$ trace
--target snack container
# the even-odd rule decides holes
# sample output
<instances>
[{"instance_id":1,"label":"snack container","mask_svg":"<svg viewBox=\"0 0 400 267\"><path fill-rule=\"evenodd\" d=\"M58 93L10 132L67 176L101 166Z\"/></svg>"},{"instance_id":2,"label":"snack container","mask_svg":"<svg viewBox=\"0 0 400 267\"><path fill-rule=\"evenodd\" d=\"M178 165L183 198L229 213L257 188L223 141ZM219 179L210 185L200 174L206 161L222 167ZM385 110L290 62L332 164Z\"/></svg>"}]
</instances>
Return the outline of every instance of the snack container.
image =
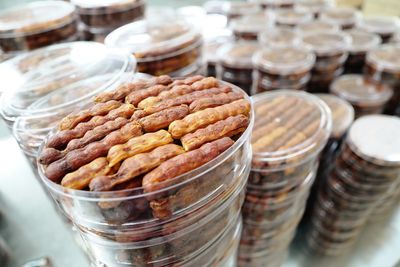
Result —
<instances>
[{"instance_id":1,"label":"snack container","mask_svg":"<svg viewBox=\"0 0 400 267\"><path fill-rule=\"evenodd\" d=\"M220 47L217 53L218 57L217 70L217 77L222 80L232 83L243 89L246 93L250 95L253 81L252 76L253 70L252 57L254 54L260 47L258 43L253 41L240 41L238 42L228 43Z\"/></svg>"},{"instance_id":2,"label":"snack container","mask_svg":"<svg viewBox=\"0 0 400 267\"><path fill-rule=\"evenodd\" d=\"M26 155L34 159L41 143L60 118L76 109L84 107L91 99L97 93L115 88L127 73L134 73L136 64L134 58L128 54L113 51L98 43L90 42L75 42L55 45L30 52L14 58L1 64L0 71L4 77L2 87L6 89L1 98L1 115Z\"/></svg>"},{"instance_id":3,"label":"snack container","mask_svg":"<svg viewBox=\"0 0 400 267\"><path fill-rule=\"evenodd\" d=\"M249 2L257 3L259 5L264 9L289 9L294 7L296 0L249 0Z\"/></svg>"},{"instance_id":4,"label":"snack container","mask_svg":"<svg viewBox=\"0 0 400 267\"><path fill-rule=\"evenodd\" d=\"M381 37L383 43L387 43L394 35L398 30L399 26L399 22L397 17L379 16L374 16L370 17L365 17L361 20L357 26L359 28L365 31L377 34Z\"/></svg>"},{"instance_id":5,"label":"snack container","mask_svg":"<svg viewBox=\"0 0 400 267\"><path fill-rule=\"evenodd\" d=\"M300 24L312 21L313 19L313 15L309 12L297 9L279 9L274 12L275 16L276 24L280 26L283 26L294 27Z\"/></svg>"},{"instance_id":6,"label":"snack container","mask_svg":"<svg viewBox=\"0 0 400 267\"><path fill-rule=\"evenodd\" d=\"M331 32L335 33L339 31L339 29L338 25L334 23L329 21L318 20L315 20L307 22L297 25L296 30L300 35L306 35L312 33L320 32L321 33L327 33Z\"/></svg>"},{"instance_id":7,"label":"snack container","mask_svg":"<svg viewBox=\"0 0 400 267\"><path fill-rule=\"evenodd\" d=\"M319 17L322 21L326 21L331 22L338 25L342 30L347 30L352 28L356 26L357 25L360 18L360 14L358 13L356 9L350 8L341 8L338 7L334 8L330 8L323 11L321 13Z\"/></svg>"},{"instance_id":8,"label":"snack container","mask_svg":"<svg viewBox=\"0 0 400 267\"><path fill-rule=\"evenodd\" d=\"M145 10L145 0L110 0L94 1L72 0L71 2L76 6L80 19L84 26L90 29L109 29L111 30L123 25L134 21L143 18Z\"/></svg>"},{"instance_id":9,"label":"snack container","mask_svg":"<svg viewBox=\"0 0 400 267\"><path fill-rule=\"evenodd\" d=\"M261 45L271 47L289 47L297 45L300 43L301 39L298 33L291 28L289 27L276 26L272 28L267 30L260 33L258 39L261 44Z\"/></svg>"},{"instance_id":10,"label":"snack container","mask_svg":"<svg viewBox=\"0 0 400 267\"><path fill-rule=\"evenodd\" d=\"M244 16L250 16L258 13L262 10L261 8L258 4L249 2L243 2L237 1L239 2L226 1L222 6L222 10L223 14L227 16L228 20L229 23L232 19L237 18Z\"/></svg>"},{"instance_id":11,"label":"snack container","mask_svg":"<svg viewBox=\"0 0 400 267\"><path fill-rule=\"evenodd\" d=\"M123 26L110 33L105 40L106 46L126 50L133 54L136 58L139 72L147 73L153 75L160 75L167 74L174 77L180 77L182 72L197 69L204 64L202 55L203 43L201 32L196 26L190 23L183 17L166 17L160 16L160 18L151 18L131 23Z\"/></svg>"},{"instance_id":12,"label":"snack container","mask_svg":"<svg viewBox=\"0 0 400 267\"><path fill-rule=\"evenodd\" d=\"M249 16L245 16L232 20L230 24L230 28L235 36L236 40L242 40L257 41L260 32L265 31L272 29L274 25L274 21L273 16L266 13L262 13Z\"/></svg>"},{"instance_id":13,"label":"snack container","mask_svg":"<svg viewBox=\"0 0 400 267\"><path fill-rule=\"evenodd\" d=\"M310 51L305 48L297 47L271 47L260 50L254 54L253 59L254 73L253 90L253 94L285 88L286 89L304 90L311 76L311 69L313 68L315 61L315 55Z\"/></svg>"},{"instance_id":14,"label":"snack container","mask_svg":"<svg viewBox=\"0 0 400 267\"><path fill-rule=\"evenodd\" d=\"M315 18L318 18L321 12L335 6L335 1L333 0L298 0L295 4L295 9L296 9L307 12L313 14Z\"/></svg>"},{"instance_id":15,"label":"snack container","mask_svg":"<svg viewBox=\"0 0 400 267\"><path fill-rule=\"evenodd\" d=\"M61 42L72 41L76 41L78 37L77 22L77 18L75 8L72 4L62 1L37 1L2 10L0 13L0 49L5 53L11 53L31 50Z\"/></svg>"},{"instance_id":16,"label":"snack container","mask_svg":"<svg viewBox=\"0 0 400 267\"><path fill-rule=\"evenodd\" d=\"M355 117L357 118L365 115L382 113L385 106L391 98L393 94L392 89L388 86L376 84L367 81L363 76L354 74L350 74L348 75L344 75L336 79L331 85L330 89L331 93L336 95L341 98L348 101L353 105L355 112Z\"/></svg>"}]
</instances>

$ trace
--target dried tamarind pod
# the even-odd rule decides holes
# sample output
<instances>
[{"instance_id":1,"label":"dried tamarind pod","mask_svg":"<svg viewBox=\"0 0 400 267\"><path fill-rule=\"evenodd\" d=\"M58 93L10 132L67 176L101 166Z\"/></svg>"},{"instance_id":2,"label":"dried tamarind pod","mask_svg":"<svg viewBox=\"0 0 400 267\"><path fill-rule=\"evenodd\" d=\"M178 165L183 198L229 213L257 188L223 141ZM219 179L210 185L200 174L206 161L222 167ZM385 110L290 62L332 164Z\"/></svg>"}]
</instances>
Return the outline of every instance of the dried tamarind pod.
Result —
<instances>
[{"instance_id":1,"label":"dried tamarind pod","mask_svg":"<svg viewBox=\"0 0 400 267\"><path fill-rule=\"evenodd\" d=\"M95 97L95 102L106 102L112 100L116 100L121 101L129 94L133 91L143 89L157 84L166 85L171 84L172 80L169 76L165 75L160 76L152 78L153 79L147 80L137 80L130 83L126 83L118 87L117 89L110 92L105 92L100 94Z\"/></svg>"},{"instance_id":2,"label":"dried tamarind pod","mask_svg":"<svg viewBox=\"0 0 400 267\"><path fill-rule=\"evenodd\" d=\"M186 151L192 150L197 148L206 143L224 137L230 137L244 131L248 127L249 119L244 115L236 115L238 116L228 117L227 119L219 121L204 128L199 129L193 133L189 133L182 137L181 140L183 146Z\"/></svg>"},{"instance_id":3,"label":"dried tamarind pod","mask_svg":"<svg viewBox=\"0 0 400 267\"><path fill-rule=\"evenodd\" d=\"M155 113L170 107L179 105L184 104L191 104L194 100L206 97L210 97L223 93L227 93L231 91L231 88L228 86L224 86L222 87L216 88L212 88L199 91L195 91L191 93L174 98L170 99L167 99L158 103L153 106L146 107L144 110L149 114Z\"/></svg>"},{"instance_id":4,"label":"dried tamarind pod","mask_svg":"<svg viewBox=\"0 0 400 267\"><path fill-rule=\"evenodd\" d=\"M68 142L73 139L80 138L88 131L93 129L98 126L110 121L114 120L119 117L130 118L135 111L135 107L130 104L122 104L119 108L112 110L105 116L96 116L92 118L87 122L79 123L74 129L57 132L55 135L51 136L46 144L47 147L52 148L60 149L64 149Z\"/></svg>"},{"instance_id":5,"label":"dried tamarind pod","mask_svg":"<svg viewBox=\"0 0 400 267\"><path fill-rule=\"evenodd\" d=\"M112 167L120 162L125 159L133 156L140 153L146 152L160 146L174 142L171 136L168 132L164 130L159 131L154 133L148 133L131 139L123 144L113 146L109 151L107 155L107 158L109 162L110 167Z\"/></svg>"},{"instance_id":6,"label":"dried tamarind pod","mask_svg":"<svg viewBox=\"0 0 400 267\"><path fill-rule=\"evenodd\" d=\"M140 118L139 122L142 126L145 132L154 132L161 129L166 128L168 127L171 122L184 118L185 116L189 114L189 109L187 105L182 105L178 106L169 108L163 110L152 114L146 117Z\"/></svg>"},{"instance_id":7,"label":"dried tamarind pod","mask_svg":"<svg viewBox=\"0 0 400 267\"><path fill-rule=\"evenodd\" d=\"M138 154L126 159L121 165L121 166L116 174L109 176L99 176L95 178L91 181L89 186L91 191L107 191L111 190L116 186L120 184L124 183L133 179L136 180L136 177L153 169L158 166L163 162L184 152L183 147L173 144L168 144L156 148L150 152Z\"/></svg>"},{"instance_id":8,"label":"dried tamarind pod","mask_svg":"<svg viewBox=\"0 0 400 267\"><path fill-rule=\"evenodd\" d=\"M169 127L169 131L174 139L178 139L184 135L192 132L199 128L201 128L218 121L223 120L231 116L234 116L242 114L245 115L249 114L250 110L250 104L246 99L241 99L228 104L227 104L213 108L210 108L203 110L190 114L181 120L178 120L171 123Z\"/></svg>"},{"instance_id":9,"label":"dried tamarind pod","mask_svg":"<svg viewBox=\"0 0 400 267\"><path fill-rule=\"evenodd\" d=\"M140 102L145 99L152 96L156 96L161 92L169 89L167 86L163 85L155 85L148 88L134 91L129 94L125 99L125 102L131 104L135 105L135 106Z\"/></svg>"},{"instance_id":10,"label":"dried tamarind pod","mask_svg":"<svg viewBox=\"0 0 400 267\"><path fill-rule=\"evenodd\" d=\"M229 93L222 93L211 97L198 99L192 102L189 107L191 113L193 113L203 109L215 107L235 101L243 98L243 95L239 93L235 92L231 92Z\"/></svg>"},{"instance_id":11,"label":"dried tamarind pod","mask_svg":"<svg viewBox=\"0 0 400 267\"><path fill-rule=\"evenodd\" d=\"M80 111L76 113L71 114L62 119L58 127L60 131L65 130L69 130L75 128L75 126L81 122L84 122L95 116L104 115L111 111L112 110L117 108L121 106L122 104L123 103L113 100L110 101L96 104L88 109Z\"/></svg>"},{"instance_id":12,"label":"dried tamarind pod","mask_svg":"<svg viewBox=\"0 0 400 267\"><path fill-rule=\"evenodd\" d=\"M190 85L196 82L205 78L204 76L200 75L195 75L195 76L184 78L186 79L181 79L175 80L168 86L171 87L171 88L178 85Z\"/></svg>"},{"instance_id":13,"label":"dried tamarind pod","mask_svg":"<svg viewBox=\"0 0 400 267\"><path fill-rule=\"evenodd\" d=\"M101 157L94 160L88 164L81 167L77 170L64 176L61 182L62 186L73 189L78 189L78 190L86 188L89 184L92 179L97 176L101 176L109 174L110 170L107 159L105 157Z\"/></svg>"},{"instance_id":14,"label":"dried tamarind pod","mask_svg":"<svg viewBox=\"0 0 400 267\"><path fill-rule=\"evenodd\" d=\"M215 158L234 144L234 141L228 137L225 137L206 144L195 150L190 151L172 158L164 162L159 166L144 176L142 184L144 188L145 192L152 192L161 189L165 185L163 182L170 180L180 175L190 171L210 161ZM160 185L161 182L164 185Z\"/></svg>"},{"instance_id":15,"label":"dried tamarind pod","mask_svg":"<svg viewBox=\"0 0 400 267\"><path fill-rule=\"evenodd\" d=\"M193 89L188 85L178 85L169 90L161 92L158 96L154 97L149 97L141 101L138 105L139 108L144 109L144 108L152 106L162 101L163 100L173 98L178 96L187 94L193 92Z\"/></svg>"},{"instance_id":16,"label":"dried tamarind pod","mask_svg":"<svg viewBox=\"0 0 400 267\"><path fill-rule=\"evenodd\" d=\"M106 156L111 147L116 145L125 143L132 138L142 134L142 130L140 124L135 121L131 121L120 129L112 132L103 139L99 141L90 144L83 148L74 150L66 154L63 158L53 162L46 167L45 173L46 177L52 181L57 183L68 173L76 170L82 166L87 164L97 158Z\"/></svg>"},{"instance_id":17,"label":"dried tamarind pod","mask_svg":"<svg viewBox=\"0 0 400 267\"><path fill-rule=\"evenodd\" d=\"M197 81L191 85L194 91L202 90L210 88L217 87L219 86L219 83L217 79L213 77L207 77Z\"/></svg>"}]
</instances>

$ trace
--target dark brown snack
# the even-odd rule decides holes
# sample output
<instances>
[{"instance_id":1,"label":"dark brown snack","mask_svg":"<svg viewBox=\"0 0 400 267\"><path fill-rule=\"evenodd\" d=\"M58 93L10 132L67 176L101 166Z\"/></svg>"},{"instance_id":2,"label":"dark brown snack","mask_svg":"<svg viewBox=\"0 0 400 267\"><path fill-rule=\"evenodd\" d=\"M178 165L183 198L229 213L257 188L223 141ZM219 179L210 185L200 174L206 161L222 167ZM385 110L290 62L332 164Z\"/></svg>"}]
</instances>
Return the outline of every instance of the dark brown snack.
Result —
<instances>
[{"instance_id":1,"label":"dark brown snack","mask_svg":"<svg viewBox=\"0 0 400 267\"><path fill-rule=\"evenodd\" d=\"M88 121L89 122L79 123L74 129L61 131L50 137L46 144L47 148L63 149L72 139L81 138L87 132L109 121L115 120L119 117L126 118L126 119L130 118L133 114L135 110L134 106L129 104L124 104L119 107L115 109L110 111L107 115L103 116L95 116Z\"/></svg>"},{"instance_id":2,"label":"dark brown snack","mask_svg":"<svg viewBox=\"0 0 400 267\"><path fill-rule=\"evenodd\" d=\"M140 153L146 152L160 146L173 142L171 135L166 130L161 130L153 133L149 133L129 139L125 144L119 144L115 145L109 149L107 156L109 163L110 167L114 166L125 159L133 156Z\"/></svg>"},{"instance_id":3,"label":"dark brown snack","mask_svg":"<svg viewBox=\"0 0 400 267\"><path fill-rule=\"evenodd\" d=\"M191 113L193 113L207 108L211 108L226 104L243 98L243 95L239 93L233 92L229 92L231 93L225 93L217 94L211 97L205 98L197 99L190 104L189 108Z\"/></svg>"},{"instance_id":4,"label":"dark brown snack","mask_svg":"<svg viewBox=\"0 0 400 267\"><path fill-rule=\"evenodd\" d=\"M118 144L125 143L129 140L134 137L142 134L142 130L140 124L134 121L127 124L120 129L113 132L106 136L103 140L92 143L83 148L72 151L66 154L65 157L52 163L48 165L45 171L45 174L47 178L54 182L58 182L67 174L72 171L76 170L82 166L87 164L97 158L101 157L106 156L110 148Z\"/></svg>"},{"instance_id":5,"label":"dark brown snack","mask_svg":"<svg viewBox=\"0 0 400 267\"><path fill-rule=\"evenodd\" d=\"M139 122L142 126L145 132L154 132L161 129L166 128L174 121L184 118L185 116L189 114L189 109L187 105L181 105L179 106L173 107L165 109L147 116L140 119Z\"/></svg>"},{"instance_id":6,"label":"dark brown snack","mask_svg":"<svg viewBox=\"0 0 400 267\"><path fill-rule=\"evenodd\" d=\"M106 102L97 104L85 110L77 112L78 113L68 115L67 117L63 118L59 124L58 129L61 131L66 130L70 130L74 128L80 123L83 122L90 120L93 117L107 114L108 112L121 106L122 104L123 103L113 100Z\"/></svg>"},{"instance_id":7,"label":"dark brown snack","mask_svg":"<svg viewBox=\"0 0 400 267\"><path fill-rule=\"evenodd\" d=\"M100 94L95 97L95 102L106 102L112 100L118 100L118 101L122 100L128 95L132 92L138 90L142 90L151 86L158 85L166 85L171 84L172 80L169 76L165 75L163 75L151 79L149 80L137 80L129 83L125 83L118 87L117 89L110 92L105 92Z\"/></svg>"},{"instance_id":8,"label":"dark brown snack","mask_svg":"<svg viewBox=\"0 0 400 267\"><path fill-rule=\"evenodd\" d=\"M224 120L219 121L204 128L198 130L193 133L185 134L181 139L182 144L185 150L188 151L195 149L201 146L205 143L210 142L223 137L231 137L242 132L247 128L249 121L247 117L243 115L237 115L239 116L229 117Z\"/></svg>"},{"instance_id":9,"label":"dark brown snack","mask_svg":"<svg viewBox=\"0 0 400 267\"><path fill-rule=\"evenodd\" d=\"M108 165L108 161L105 157L101 157L96 159L93 161L81 167L77 170L73 172L67 174L61 181L61 185L68 188L81 190L87 187L92 179L97 176L106 175L112 170Z\"/></svg>"},{"instance_id":10,"label":"dark brown snack","mask_svg":"<svg viewBox=\"0 0 400 267\"><path fill-rule=\"evenodd\" d=\"M184 153L184 149L178 145L172 144L168 144L156 148L150 152L146 153L141 153L126 159L121 165L117 173L111 176L97 176L91 181L89 186L91 191L107 191L112 190L116 186L127 182L131 180L136 180L137 176L150 171L161 164L167 160L180 154Z\"/></svg>"},{"instance_id":11,"label":"dark brown snack","mask_svg":"<svg viewBox=\"0 0 400 267\"><path fill-rule=\"evenodd\" d=\"M163 183L171 180L175 177L194 169L212 160L231 146L233 145L234 141L227 137L225 137L206 144L195 150L179 155L163 163L158 167L144 176L143 181L143 186L146 192L150 192L155 191L163 187Z\"/></svg>"},{"instance_id":12,"label":"dark brown snack","mask_svg":"<svg viewBox=\"0 0 400 267\"><path fill-rule=\"evenodd\" d=\"M176 97L177 98L166 99L158 103L156 103L152 106L148 106L143 110L149 114L150 114L175 106L185 104L189 105L190 104L194 101L202 98L214 96L218 94L231 92L232 91L231 87L227 86L223 86L221 87L213 88L197 91L195 91L191 93Z\"/></svg>"},{"instance_id":13,"label":"dark brown snack","mask_svg":"<svg viewBox=\"0 0 400 267\"><path fill-rule=\"evenodd\" d=\"M155 85L148 88L135 91L131 92L125 99L125 102L128 103L132 104L136 106L138 103L147 98L151 96L156 96L163 91L165 91L169 89L167 86L163 85Z\"/></svg>"},{"instance_id":14,"label":"dark brown snack","mask_svg":"<svg viewBox=\"0 0 400 267\"><path fill-rule=\"evenodd\" d=\"M231 103L220 106L214 108L210 108L203 110L190 114L183 119L172 122L169 127L169 131L173 138L179 138L188 133L195 131L196 129L204 127L208 125L227 118L231 116L234 116L242 114L245 115L249 114L250 110L250 104L245 100L238 100Z\"/></svg>"}]
</instances>

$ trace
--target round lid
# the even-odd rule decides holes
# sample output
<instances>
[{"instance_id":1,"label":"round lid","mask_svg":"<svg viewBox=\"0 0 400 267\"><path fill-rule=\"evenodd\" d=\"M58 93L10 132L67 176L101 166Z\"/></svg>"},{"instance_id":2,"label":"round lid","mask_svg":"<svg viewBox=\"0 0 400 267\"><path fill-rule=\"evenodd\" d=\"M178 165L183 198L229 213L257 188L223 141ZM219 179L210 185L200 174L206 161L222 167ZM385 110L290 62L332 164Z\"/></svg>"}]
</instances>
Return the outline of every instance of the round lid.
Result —
<instances>
[{"instance_id":1,"label":"round lid","mask_svg":"<svg viewBox=\"0 0 400 267\"><path fill-rule=\"evenodd\" d=\"M231 28L233 32L242 33L252 33L256 34L273 26L273 21L271 17L267 16L267 14L265 13L258 13L260 14L255 14L251 16L245 16L234 19L230 22L230 28Z\"/></svg>"},{"instance_id":2,"label":"round lid","mask_svg":"<svg viewBox=\"0 0 400 267\"><path fill-rule=\"evenodd\" d=\"M124 74L129 71L134 71L135 67L135 60L131 55L118 52L107 48L103 44L92 42L75 42L63 44L55 45L26 53L0 64L0 73L2 77L0 84L2 90L5 90L2 96L1 102L2 106L1 111L2 116L7 120L14 121L16 117L24 115L41 114L53 112L81 102L106 89L112 84L118 82ZM108 77L108 82L104 82L98 86L89 90L69 90L67 95L64 88L77 82L104 75ZM40 105L36 105L32 106L32 103L43 100L46 95L51 95L53 100L48 102L44 102Z\"/></svg>"},{"instance_id":3,"label":"round lid","mask_svg":"<svg viewBox=\"0 0 400 267\"><path fill-rule=\"evenodd\" d=\"M234 40L232 34L229 30L226 30L225 33L221 33L221 35L211 40L207 40L204 45L204 50L205 58L208 63L212 63L216 64L218 60L217 52L220 47L225 44L233 41Z\"/></svg>"},{"instance_id":4,"label":"round lid","mask_svg":"<svg viewBox=\"0 0 400 267\"><path fill-rule=\"evenodd\" d=\"M399 25L398 19L395 17L379 16L376 16L372 17L364 17L360 22L358 26L359 27L364 30L374 33L379 34L393 34L398 29Z\"/></svg>"},{"instance_id":5,"label":"round lid","mask_svg":"<svg viewBox=\"0 0 400 267\"><path fill-rule=\"evenodd\" d=\"M368 52L368 51L378 47L381 43L382 42L380 36L376 34L368 32L358 29L353 29L345 32L350 36L351 40L351 42L349 46L349 52L357 53L358 52Z\"/></svg>"},{"instance_id":6,"label":"round lid","mask_svg":"<svg viewBox=\"0 0 400 267\"><path fill-rule=\"evenodd\" d=\"M307 45L319 56L325 56L334 55L345 52L347 50L351 40L347 34L341 33L323 33L319 32L317 33L312 33L305 35L302 39L303 43Z\"/></svg>"},{"instance_id":7,"label":"round lid","mask_svg":"<svg viewBox=\"0 0 400 267\"><path fill-rule=\"evenodd\" d=\"M253 157L253 168L256 169L267 164L267 168L287 168L287 165L295 165L300 164L311 157L315 157L324 147L331 132L331 114L328 106L319 98L311 94L304 92L289 90L278 90L280 91L269 92L258 94L252 97L255 108L255 125L253 129L252 139Z\"/></svg>"},{"instance_id":8,"label":"round lid","mask_svg":"<svg viewBox=\"0 0 400 267\"><path fill-rule=\"evenodd\" d=\"M288 75L294 73L308 71L312 68L315 62L315 55L310 51L306 49L299 47L268 47L256 52L253 58L253 62L254 66L260 69L273 73L283 75Z\"/></svg>"},{"instance_id":9,"label":"round lid","mask_svg":"<svg viewBox=\"0 0 400 267\"><path fill-rule=\"evenodd\" d=\"M378 165L389 166L400 166L400 119L394 116L380 115L367 115L369 116L364 116L356 120L351 127L348 134L347 143L354 153L355 153L363 159Z\"/></svg>"},{"instance_id":10,"label":"round lid","mask_svg":"<svg viewBox=\"0 0 400 267\"><path fill-rule=\"evenodd\" d=\"M398 73L400 70L400 44L385 44L367 53L366 62L374 64L376 69L383 71Z\"/></svg>"},{"instance_id":11,"label":"round lid","mask_svg":"<svg viewBox=\"0 0 400 267\"><path fill-rule=\"evenodd\" d=\"M229 16L237 16L248 15L257 13L261 11L261 7L256 3L246 2L227 2L222 6L224 14L228 15Z\"/></svg>"},{"instance_id":12,"label":"round lid","mask_svg":"<svg viewBox=\"0 0 400 267\"><path fill-rule=\"evenodd\" d=\"M0 11L0 38L21 36L51 29L59 27L76 18L74 17L75 7L70 3L63 1L39 1L21 5Z\"/></svg>"},{"instance_id":13,"label":"round lid","mask_svg":"<svg viewBox=\"0 0 400 267\"><path fill-rule=\"evenodd\" d=\"M370 83L361 75L350 74L341 76L334 81L331 85L330 91L334 94L348 101L353 104L373 105L372 106L385 104L392 96L393 92L389 87L381 85L377 85Z\"/></svg>"},{"instance_id":14,"label":"round lid","mask_svg":"<svg viewBox=\"0 0 400 267\"><path fill-rule=\"evenodd\" d=\"M252 68L252 58L254 54L260 47L257 42L249 41L240 41L242 42L228 43L219 48L217 52L218 58L220 63L226 66L234 68Z\"/></svg>"},{"instance_id":15,"label":"round lid","mask_svg":"<svg viewBox=\"0 0 400 267\"><path fill-rule=\"evenodd\" d=\"M279 9L275 11L275 16L276 22L280 24L291 25L295 25L314 20L313 19L313 14L310 13L306 11L295 9Z\"/></svg>"},{"instance_id":16,"label":"round lid","mask_svg":"<svg viewBox=\"0 0 400 267\"><path fill-rule=\"evenodd\" d=\"M303 33L301 34L306 34L318 32L325 32L323 33L332 32L337 32L339 31L339 27L335 24L331 22L327 21L313 20L315 21L306 22L299 25L297 27L298 32Z\"/></svg>"},{"instance_id":17,"label":"round lid","mask_svg":"<svg viewBox=\"0 0 400 267\"><path fill-rule=\"evenodd\" d=\"M314 13L318 13L328 8L335 6L335 1L333 0L298 0L295 7L296 9L308 11Z\"/></svg>"},{"instance_id":18,"label":"round lid","mask_svg":"<svg viewBox=\"0 0 400 267\"><path fill-rule=\"evenodd\" d=\"M274 47L283 47L292 46L299 43L300 42L300 38L298 34L290 28L288 27L278 26L273 28L266 31L260 33L259 38L260 42L264 45L266 45Z\"/></svg>"},{"instance_id":19,"label":"round lid","mask_svg":"<svg viewBox=\"0 0 400 267\"><path fill-rule=\"evenodd\" d=\"M80 8L89 9L106 7L121 8L125 7L128 5L136 4L142 2L141 0L71 0L71 4L72 3Z\"/></svg>"},{"instance_id":20,"label":"round lid","mask_svg":"<svg viewBox=\"0 0 400 267\"><path fill-rule=\"evenodd\" d=\"M339 138L343 136L347 131L353 122L354 120L354 109L350 103L334 95L330 94L315 94L320 98L327 104L331 111L332 117L332 130L331 137L335 138Z\"/></svg>"},{"instance_id":21,"label":"round lid","mask_svg":"<svg viewBox=\"0 0 400 267\"><path fill-rule=\"evenodd\" d=\"M356 9L350 8L338 7L334 7L336 8L330 8L323 11L321 13L319 18L322 20L331 22L339 24L340 26L344 26L357 23L358 20L360 16Z\"/></svg>"},{"instance_id":22,"label":"round lid","mask_svg":"<svg viewBox=\"0 0 400 267\"><path fill-rule=\"evenodd\" d=\"M162 16L158 19L147 20L148 19L135 22L125 25L111 32L105 39L106 46L111 47L122 48L134 54L138 58L148 57L154 54L159 54L161 50L168 50L173 49L187 42L199 37L200 31L186 20L184 18L176 17L174 19L163 17Z\"/></svg>"}]
</instances>

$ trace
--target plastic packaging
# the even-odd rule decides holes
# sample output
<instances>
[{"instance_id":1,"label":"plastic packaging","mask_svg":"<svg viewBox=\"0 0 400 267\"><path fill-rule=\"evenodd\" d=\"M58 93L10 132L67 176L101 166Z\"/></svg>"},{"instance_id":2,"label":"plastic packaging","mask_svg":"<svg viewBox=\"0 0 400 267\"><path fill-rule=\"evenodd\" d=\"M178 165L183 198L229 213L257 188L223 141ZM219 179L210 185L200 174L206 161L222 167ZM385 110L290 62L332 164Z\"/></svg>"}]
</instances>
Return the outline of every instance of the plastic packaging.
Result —
<instances>
[{"instance_id":1,"label":"plastic packaging","mask_svg":"<svg viewBox=\"0 0 400 267\"><path fill-rule=\"evenodd\" d=\"M247 41L241 41L239 42L229 43L222 46L217 52L218 56L217 71L217 77L222 80L232 83L243 89L246 93L250 95L253 81L252 76L253 71L252 56L260 47L257 42Z\"/></svg>"},{"instance_id":2,"label":"plastic packaging","mask_svg":"<svg viewBox=\"0 0 400 267\"><path fill-rule=\"evenodd\" d=\"M373 17L365 17L361 20L357 26L361 29L366 31L369 32L377 34L381 37L383 43L387 43L393 36L397 31L399 26L399 21L397 17L379 16L375 16Z\"/></svg>"},{"instance_id":3,"label":"plastic packaging","mask_svg":"<svg viewBox=\"0 0 400 267\"><path fill-rule=\"evenodd\" d=\"M332 22L326 21L316 20L312 20L314 21L307 22L300 24L296 27L297 32L303 35L307 35L307 34L319 32L322 33L327 33L332 32L334 33L339 31L339 29L338 25Z\"/></svg>"},{"instance_id":4,"label":"plastic packaging","mask_svg":"<svg viewBox=\"0 0 400 267\"><path fill-rule=\"evenodd\" d=\"M283 26L294 27L300 24L314 20L313 19L313 15L309 12L296 9L279 9L274 12L275 16L276 24L280 26Z\"/></svg>"},{"instance_id":5,"label":"plastic packaging","mask_svg":"<svg viewBox=\"0 0 400 267\"><path fill-rule=\"evenodd\" d=\"M354 74L350 74L348 75L344 75L338 78L331 84L330 91L341 98L346 100L352 104L354 108L355 112L355 117L357 118L365 115L382 113L387 102L391 99L393 92L391 88L387 86L372 83L365 80L363 76Z\"/></svg>"},{"instance_id":6,"label":"plastic packaging","mask_svg":"<svg viewBox=\"0 0 400 267\"><path fill-rule=\"evenodd\" d=\"M321 12L327 9L331 8L335 6L335 1L333 0L298 0L295 4L295 9L298 9L302 11L305 11L314 15L315 18L318 18Z\"/></svg>"},{"instance_id":7,"label":"plastic packaging","mask_svg":"<svg viewBox=\"0 0 400 267\"><path fill-rule=\"evenodd\" d=\"M276 47L289 47L297 45L300 43L300 37L298 33L291 28L289 27L276 26L271 29L269 29L260 33L258 38L261 44L261 45L265 46Z\"/></svg>"},{"instance_id":8,"label":"plastic packaging","mask_svg":"<svg viewBox=\"0 0 400 267\"><path fill-rule=\"evenodd\" d=\"M263 9L281 9L288 8L286 9L293 8L296 1L297 0L248 0L251 2L259 4Z\"/></svg>"},{"instance_id":9,"label":"plastic packaging","mask_svg":"<svg viewBox=\"0 0 400 267\"><path fill-rule=\"evenodd\" d=\"M161 16L158 19L152 18L145 20L134 22L121 27L112 32L106 37L105 42L106 46L126 50L133 54L137 59L138 67L139 72L147 73L153 75L159 75L166 74L176 77L181 77L183 72L191 72L188 70L193 70L197 69L204 64L202 54L203 42L200 30L188 22L185 18L175 17L165 17Z\"/></svg>"},{"instance_id":10,"label":"plastic packaging","mask_svg":"<svg viewBox=\"0 0 400 267\"><path fill-rule=\"evenodd\" d=\"M338 7L334 8L330 8L323 11L321 13L319 17L322 21L326 21L334 23L341 27L341 29L346 30L350 29L356 26L357 25L360 18L360 14L358 13L356 9L350 8L341 8Z\"/></svg>"},{"instance_id":11,"label":"plastic packaging","mask_svg":"<svg viewBox=\"0 0 400 267\"><path fill-rule=\"evenodd\" d=\"M75 11L75 7L71 4L63 1L37 1L2 10L0 13L0 49L6 53L31 50L60 42L69 41L76 41L78 37L77 28L77 20Z\"/></svg>"},{"instance_id":12,"label":"plastic packaging","mask_svg":"<svg viewBox=\"0 0 400 267\"><path fill-rule=\"evenodd\" d=\"M210 40L206 40L205 43L205 47L204 52L207 65L207 75L210 76L216 76L216 66L218 61L218 57L217 52L220 47L227 43L233 42L234 40L231 31L227 30L228 31L222 31L220 35L215 37Z\"/></svg>"},{"instance_id":13,"label":"plastic packaging","mask_svg":"<svg viewBox=\"0 0 400 267\"><path fill-rule=\"evenodd\" d=\"M239 2L226 1L222 6L222 10L223 14L227 16L229 22L232 18L237 18L243 16L249 15L253 15L260 12L261 8L258 4L249 2Z\"/></svg>"},{"instance_id":14,"label":"plastic packaging","mask_svg":"<svg viewBox=\"0 0 400 267\"><path fill-rule=\"evenodd\" d=\"M230 22L230 27L237 41L238 40L244 40L257 41L259 34L263 31L272 29L274 24L274 20L272 15L267 15L267 13L262 13L249 16L244 16L240 18L234 19Z\"/></svg>"},{"instance_id":15,"label":"plastic packaging","mask_svg":"<svg viewBox=\"0 0 400 267\"><path fill-rule=\"evenodd\" d=\"M273 47L269 48L264 48L253 55L253 65L255 70L254 74L253 89L254 94L283 88L288 89L304 90L310 78L311 74L310 74L315 62L315 57L313 53L304 48L298 47Z\"/></svg>"}]
</instances>

